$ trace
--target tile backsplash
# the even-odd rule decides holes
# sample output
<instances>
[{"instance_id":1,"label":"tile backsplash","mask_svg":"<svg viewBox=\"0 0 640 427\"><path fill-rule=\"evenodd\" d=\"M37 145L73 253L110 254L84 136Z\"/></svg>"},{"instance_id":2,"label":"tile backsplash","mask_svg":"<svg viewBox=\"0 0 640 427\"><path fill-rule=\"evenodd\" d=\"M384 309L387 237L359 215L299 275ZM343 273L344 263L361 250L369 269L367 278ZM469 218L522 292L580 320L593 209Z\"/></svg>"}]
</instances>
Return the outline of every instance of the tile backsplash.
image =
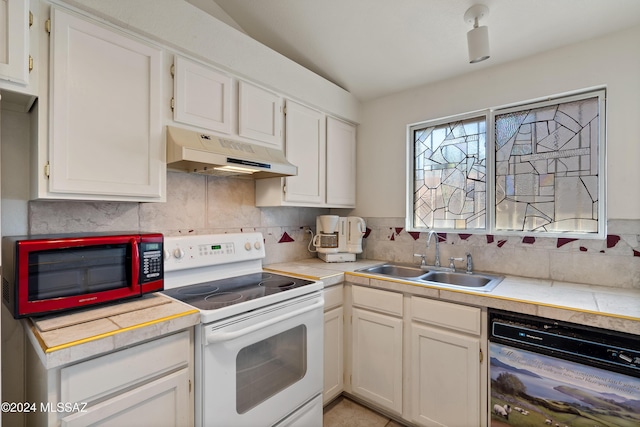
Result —
<instances>
[{"instance_id":1,"label":"tile backsplash","mask_svg":"<svg viewBox=\"0 0 640 427\"><path fill-rule=\"evenodd\" d=\"M464 257L467 252L472 254L475 270L553 280L615 287L640 289L640 220L610 220L608 224L608 238L604 240L580 239L568 239L440 233L440 256L442 265L448 266L450 257ZM364 241L363 258L387 260L406 263L420 263L420 257L413 254L426 254L427 263L432 265L435 257L435 246L433 237L430 248L426 248L427 233L407 232L404 228L404 218L366 218L368 234ZM459 268L465 268L465 262L456 262Z\"/></svg>"},{"instance_id":2,"label":"tile backsplash","mask_svg":"<svg viewBox=\"0 0 640 427\"><path fill-rule=\"evenodd\" d=\"M159 231L168 236L196 234L255 231L263 232L267 256L263 264L291 261L315 257L307 248L311 237L307 229L315 230L315 216L329 213L329 209L288 207L256 208L255 203L255 186L253 180L233 177L212 177L168 171L168 194L166 203L150 203L30 201L28 210L29 232L35 234L135 230ZM440 233L440 248L442 264L447 266L449 257L464 257L466 252L471 252L476 270L544 279L616 287L640 289L640 220L610 220L607 240L581 240L532 237L514 237ZM404 218L365 218L369 232L363 242L363 253L357 257L408 263L419 263L421 259L413 254L425 254L429 264L434 263L434 244L426 248L426 233L409 233L404 228ZM459 268L464 268L464 262L458 262ZM348 216L346 211L338 214Z\"/></svg>"},{"instance_id":3,"label":"tile backsplash","mask_svg":"<svg viewBox=\"0 0 640 427\"><path fill-rule=\"evenodd\" d=\"M121 231L125 230L158 231L168 236L196 234L258 231L264 234L267 257L264 264L316 257L306 249L311 237L307 229L315 230L315 216L329 213L328 209L287 207L257 208L255 204L255 186L253 180L233 177L214 177L176 172L167 172L167 203L44 201L30 201L28 209L28 229L31 234Z\"/></svg>"}]
</instances>

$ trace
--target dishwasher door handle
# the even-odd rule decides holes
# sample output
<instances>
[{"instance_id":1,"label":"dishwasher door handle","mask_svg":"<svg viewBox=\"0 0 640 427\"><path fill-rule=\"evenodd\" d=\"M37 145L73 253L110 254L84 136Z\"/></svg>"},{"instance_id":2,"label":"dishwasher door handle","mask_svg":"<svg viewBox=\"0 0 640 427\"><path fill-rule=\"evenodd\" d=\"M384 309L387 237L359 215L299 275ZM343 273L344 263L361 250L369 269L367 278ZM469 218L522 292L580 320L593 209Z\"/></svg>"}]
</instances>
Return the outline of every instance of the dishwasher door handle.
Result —
<instances>
[{"instance_id":1,"label":"dishwasher door handle","mask_svg":"<svg viewBox=\"0 0 640 427\"><path fill-rule=\"evenodd\" d=\"M307 307L292 311L277 317L236 331L216 333L217 332L207 333L206 338L207 344L213 344L232 340L278 323L320 308L324 307L324 299L320 299L319 301Z\"/></svg>"}]
</instances>

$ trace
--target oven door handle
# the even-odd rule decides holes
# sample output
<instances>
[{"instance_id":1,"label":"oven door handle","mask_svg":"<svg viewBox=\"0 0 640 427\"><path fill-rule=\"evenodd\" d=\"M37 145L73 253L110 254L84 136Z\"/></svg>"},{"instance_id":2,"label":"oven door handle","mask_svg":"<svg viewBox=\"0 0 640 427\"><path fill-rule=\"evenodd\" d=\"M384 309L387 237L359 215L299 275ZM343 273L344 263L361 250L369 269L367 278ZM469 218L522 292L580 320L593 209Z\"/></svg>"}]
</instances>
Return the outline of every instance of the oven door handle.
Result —
<instances>
[{"instance_id":1,"label":"oven door handle","mask_svg":"<svg viewBox=\"0 0 640 427\"><path fill-rule=\"evenodd\" d=\"M208 344L213 344L232 340L278 323L303 314L315 310L324 306L324 299L320 299L319 301L307 307L302 308L263 322L251 326L243 329L231 332L213 333L206 334L206 340Z\"/></svg>"}]
</instances>

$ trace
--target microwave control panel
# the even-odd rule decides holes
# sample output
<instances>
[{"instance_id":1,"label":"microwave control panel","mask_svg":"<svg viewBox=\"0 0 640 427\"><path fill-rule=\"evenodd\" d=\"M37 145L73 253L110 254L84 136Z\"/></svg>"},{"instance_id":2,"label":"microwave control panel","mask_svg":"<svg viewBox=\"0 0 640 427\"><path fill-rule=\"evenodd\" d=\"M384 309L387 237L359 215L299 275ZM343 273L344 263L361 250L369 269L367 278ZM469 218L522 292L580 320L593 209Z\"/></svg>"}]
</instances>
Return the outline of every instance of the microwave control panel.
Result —
<instances>
[{"instance_id":1,"label":"microwave control panel","mask_svg":"<svg viewBox=\"0 0 640 427\"><path fill-rule=\"evenodd\" d=\"M163 278L163 251L161 243L151 242L142 242L140 245L140 257L141 261L140 266L140 283L145 283L161 279Z\"/></svg>"}]
</instances>

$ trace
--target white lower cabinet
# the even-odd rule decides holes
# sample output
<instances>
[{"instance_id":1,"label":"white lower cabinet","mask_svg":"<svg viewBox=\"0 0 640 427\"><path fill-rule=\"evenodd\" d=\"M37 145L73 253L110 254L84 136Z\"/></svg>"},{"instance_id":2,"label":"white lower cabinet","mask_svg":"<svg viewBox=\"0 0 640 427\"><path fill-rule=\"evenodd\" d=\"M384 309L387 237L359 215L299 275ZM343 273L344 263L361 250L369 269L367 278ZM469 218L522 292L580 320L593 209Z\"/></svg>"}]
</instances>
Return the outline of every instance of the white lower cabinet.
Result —
<instances>
[{"instance_id":1,"label":"white lower cabinet","mask_svg":"<svg viewBox=\"0 0 640 427\"><path fill-rule=\"evenodd\" d=\"M345 392L413 425L447 427L487 427L487 377L486 310L479 308L370 287L360 282L362 286L348 283L345 294L345 312L352 320L346 323L345 334L350 345L345 354L347 378L352 378L345 385ZM388 282L370 279L377 286L388 286Z\"/></svg>"},{"instance_id":2,"label":"white lower cabinet","mask_svg":"<svg viewBox=\"0 0 640 427\"><path fill-rule=\"evenodd\" d=\"M403 328L402 314L403 302L402 294L354 286L352 290L351 339L352 344L351 353L351 389L352 393L396 414L402 414Z\"/></svg>"},{"instance_id":3,"label":"white lower cabinet","mask_svg":"<svg viewBox=\"0 0 640 427\"><path fill-rule=\"evenodd\" d=\"M324 373L323 404L326 404L342 393L344 386L344 364L343 359L344 326L343 293L343 284L324 289L325 308L324 313Z\"/></svg>"},{"instance_id":4,"label":"white lower cabinet","mask_svg":"<svg viewBox=\"0 0 640 427\"><path fill-rule=\"evenodd\" d=\"M481 380L483 361L480 338L481 332L481 309L422 298L411 297L411 375L411 421L423 426L477 426L486 425L486 421L482 423L481 395Z\"/></svg>"},{"instance_id":5,"label":"white lower cabinet","mask_svg":"<svg viewBox=\"0 0 640 427\"><path fill-rule=\"evenodd\" d=\"M42 363L32 347L27 349L27 387L26 391L27 401L36 402L39 410L26 416L28 426L90 426L111 425L144 426L179 426L192 425L194 421L193 378L193 339L191 329L69 365L47 369Z\"/></svg>"},{"instance_id":6,"label":"white lower cabinet","mask_svg":"<svg viewBox=\"0 0 640 427\"><path fill-rule=\"evenodd\" d=\"M108 425L145 426L183 426L189 424L191 417L189 413L189 373L187 369L183 369L91 407L84 412L77 413L66 417L61 420L61 426L76 427Z\"/></svg>"}]
</instances>

